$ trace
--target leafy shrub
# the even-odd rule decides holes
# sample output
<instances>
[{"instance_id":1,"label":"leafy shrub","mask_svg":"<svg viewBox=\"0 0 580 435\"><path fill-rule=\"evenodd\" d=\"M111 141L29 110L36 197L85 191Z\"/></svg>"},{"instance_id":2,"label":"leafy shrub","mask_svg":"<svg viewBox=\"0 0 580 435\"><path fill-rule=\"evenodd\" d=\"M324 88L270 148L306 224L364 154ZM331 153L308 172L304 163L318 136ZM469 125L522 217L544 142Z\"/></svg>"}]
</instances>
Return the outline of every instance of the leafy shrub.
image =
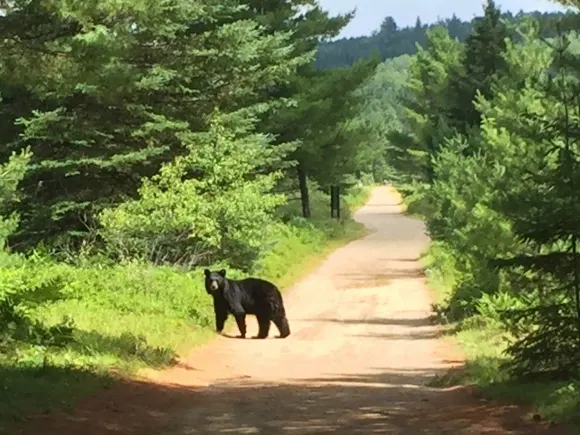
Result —
<instances>
[{"instance_id":1,"label":"leafy shrub","mask_svg":"<svg viewBox=\"0 0 580 435\"><path fill-rule=\"evenodd\" d=\"M479 299L476 304L476 309L479 315L494 322L500 323L504 317L505 313L511 310L516 310L524 308L526 305L524 301L506 292L500 292L493 294L484 293Z\"/></svg>"},{"instance_id":2,"label":"leafy shrub","mask_svg":"<svg viewBox=\"0 0 580 435\"><path fill-rule=\"evenodd\" d=\"M0 165L0 250L4 249L7 238L16 230L19 222L19 216L15 213L8 213L7 210L10 210L15 202L18 202L19 198L18 186L28 169L28 165L32 154L26 149L17 154L14 152L6 163Z\"/></svg>"},{"instance_id":3,"label":"leafy shrub","mask_svg":"<svg viewBox=\"0 0 580 435\"><path fill-rule=\"evenodd\" d=\"M180 138L186 150L186 154L163 166L159 174L143 182L139 199L126 202L101 214L102 232L110 250L122 258L142 258L158 264L206 264L227 259L233 265L248 269L263 246L263 233L272 222L275 209L285 202L285 196L271 192L281 173L276 171L264 174L260 168L277 163L281 151L270 147L268 136L248 133L251 126L242 123L246 120L230 119L217 113L211 123L210 132L202 134L182 134Z\"/></svg>"},{"instance_id":4,"label":"leafy shrub","mask_svg":"<svg viewBox=\"0 0 580 435\"><path fill-rule=\"evenodd\" d=\"M31 155L27 149L18 154L13 153L8 161L0 166L0 331L3 331L0 339L6 335L6 328L10 326L12 321L25 316L25 309L21 302L23 298L39 289L40 282L29 275L30 272L21 258L8 255L5 250L6 239L16 230L20 216L14 213L6 216L6 211L14 201L18 201L18 185L26 173Z\"/></svg>"}]
</instances>

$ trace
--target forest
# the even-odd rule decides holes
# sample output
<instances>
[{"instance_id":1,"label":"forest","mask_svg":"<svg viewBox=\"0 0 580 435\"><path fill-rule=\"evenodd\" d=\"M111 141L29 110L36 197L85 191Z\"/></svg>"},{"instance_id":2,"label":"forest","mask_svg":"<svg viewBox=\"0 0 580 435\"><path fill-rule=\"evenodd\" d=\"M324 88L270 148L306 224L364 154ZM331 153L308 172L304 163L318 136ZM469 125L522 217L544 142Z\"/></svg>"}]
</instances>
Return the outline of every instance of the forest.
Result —
<instances>
[{"instance_id":1,"label":"forest","mask_svg":"<svg viewBox=\"0 0 580 435\"><path fill-rule=\"evenodd\" d=\"M320 69L350 66L362 59L377 56L382 61L407 54L411 55L416 54L418 46L425 47L428 31L436 27L444 27L452 38L457 39L463 43L470 34L477 19L470 21L463 21L454 14L452 17L443 19L436 23L430 24L424 24L418 17L415 25L410 27L400 27L392 16L387 16L383 21L379 29L375 30L372 35L346 38L337 38L323 42L318 49L315 66ZM558 12L525 12L521 11L515 14L509 11L501 12L501 18L513 22L518 22L526 19L531 16L540 23L542 29L540 34L545 37L555 37L555 28L553 24L565 14ZM515 35L516 41L519 35Z\"/></svg>"},{"instance_id":2,"label":"forest","mask_svg":"<svg viewBox=\"0 0 580 435\"><path fill-rule=\"evenodd\" d=\"M438 24L399 29L390 16L372 36L335 40L353 15L331 16L312 0L164 0L103 0L95 3L52 0L1 1L0 116L0 404L0 432L27 415L71 403L110 382L112 370L130 374L142 367L168 367L177 356L214 335L213 309L202 282L203 268L226 267L231 277L255 274L287 287L317 265L333 249L365 234L351 214L366 201L372 185L389 181L403 194L408 212L424 220L433 243L423 258L427 277L436 297L436 320L447 325L469 359L460 378L440 379L441 383L474 383L488 395L531 404L553 421L580 421L580 254L578 220L580 164L579 0L559 0L574 9L567 14L507 14L489 0L481 16L468 24L453 17ZM330 218L330 185L341 187L341 219Z\"/></svg>"},{"instance_id":3,"label":"forest","mask_svg":"<svg viewBox=\"0 0 580 435\"><path fill-rule=\"evenodd\" d=\"M362 124L354 122L363 101L354 91L373 73L378 61L365 59L347 69L319 71L312 67L318 43L338 34L351 16L330 16L309 0L258 1L116 0L73 2L58 0L2 1L0 79L0 207L0 404L0 428L29 414L61 405L104 385L109 370L131 373L142 367L162 367L215 333L213 306L203 286L203 267L227 267L229 277L255 274L285 287L317 264L333 248L361 235L364 228L350 219L350 212L365 201L371 176L364 173L374 155ZM340 219L330 219L329 185L341 185L343 211Z\"/></svg>"},{"instance_id":4,"label":"forest","mask_svg":"<svg viewBox=\"0 0 580 435\"><path fill-rule=\"evenodd\" d=\"M540 414L554 421L580 421L580 249L578 236L580 193L580 46L577 32L580 28L579 1L560 2L575 8L547 24L532 13L517 20L507 19L491 0L462 43L444 23L427 29L424 44L415 54L404 54L385 61L359 91L367 102L359 117L376 134L373 144L382 150L385 177L403 194L408 213L423 218L432 242L423 262L430 285L437 297L433 307L438 321L451 327L450 334L460 343L469 360L462 375L439 379L441 386L462 382L476 385L486 395L535 405Z\"/></svg>"}]
</instances>

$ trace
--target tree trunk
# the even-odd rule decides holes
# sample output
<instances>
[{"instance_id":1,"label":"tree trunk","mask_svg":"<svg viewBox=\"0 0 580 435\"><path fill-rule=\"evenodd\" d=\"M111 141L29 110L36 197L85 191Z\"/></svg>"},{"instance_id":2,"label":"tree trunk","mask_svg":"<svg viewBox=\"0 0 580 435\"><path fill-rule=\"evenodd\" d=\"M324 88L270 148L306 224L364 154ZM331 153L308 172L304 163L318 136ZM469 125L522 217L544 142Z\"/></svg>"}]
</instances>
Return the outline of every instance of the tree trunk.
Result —
<instances>
[{"instance_id":1,"label":"tree trunk","mask_svg":"<svg viewBox=\"0 0 580 435\"><path fill-rule=\"evenodd\" d=\"M310 201L308 188L307 181L307 176L301 164L302 163L298 163L297 170L299 185L302 208L302 214L304 218L310 218L311 216Z\"/></svg>"}]
</instances>

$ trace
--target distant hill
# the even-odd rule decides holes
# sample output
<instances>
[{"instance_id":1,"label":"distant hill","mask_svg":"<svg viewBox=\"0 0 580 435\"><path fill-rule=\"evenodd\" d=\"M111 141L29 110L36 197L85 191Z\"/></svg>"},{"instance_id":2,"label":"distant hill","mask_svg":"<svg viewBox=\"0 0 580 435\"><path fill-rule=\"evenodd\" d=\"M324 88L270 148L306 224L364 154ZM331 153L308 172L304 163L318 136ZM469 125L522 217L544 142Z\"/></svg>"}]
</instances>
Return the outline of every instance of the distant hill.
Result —
<instances>
[{"instance_id":1,"label":"distant hill","mask_svg":"<svg viewBox=\"0 0 580 435\"><path fill-rule=\"evenodd\" d=\"M376 53L384 60L406 54L413 54L417 51L416 44L424 45L426 31L436 25L441 25L447 28L451 36L457 38L463 42L470 33L474 22L479 16L470 21L463 21L455 16L432 25L425 25L418 19L415 26L399 28L393 18L389 16L384 19L380 29L367 36L344 38L322 44L319 48L315 67L322 69L350 66L360 59L369 57ZM515 15L511 13L504 13L503 17L508 20L514 22L522 19L527 16L534 16L544 24L562 17L565 13L559 12L550 13L532 12L528 13L520 12ZM552 30L547 30L543 36L549 37L554 35Z\"/></svg>"}]
</instances>

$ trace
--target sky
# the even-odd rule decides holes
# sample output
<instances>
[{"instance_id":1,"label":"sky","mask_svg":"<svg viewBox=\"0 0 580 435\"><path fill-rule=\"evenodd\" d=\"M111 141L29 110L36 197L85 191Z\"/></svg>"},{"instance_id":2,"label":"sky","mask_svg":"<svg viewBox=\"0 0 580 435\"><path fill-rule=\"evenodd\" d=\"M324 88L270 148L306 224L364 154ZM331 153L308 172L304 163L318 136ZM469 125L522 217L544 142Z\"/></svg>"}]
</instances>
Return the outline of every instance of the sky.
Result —
<instances>
[{"instance_id":1,"label":"sky","mask_svg":"<svg viewBox=\"0 0 580 435\"><path fill-rule=\"evenodd\" d=\"M347 12L356 7L357 11L355 17L343 31L341 35L346 37L368 35L373 31L378 29L385 16L392 16L400 27L414 25L418 15L425 24L435 22L439 18L449 18L455 13L460 19L469 20L478 15L482 15L484 0L319 0L323 8L334 14ZM549 0L496 0L496 4L503 10L517 12L521 9L525 11L537 10L542 11L550 11L561 10L560 6Z\"/></svg>"}]
</instances>

